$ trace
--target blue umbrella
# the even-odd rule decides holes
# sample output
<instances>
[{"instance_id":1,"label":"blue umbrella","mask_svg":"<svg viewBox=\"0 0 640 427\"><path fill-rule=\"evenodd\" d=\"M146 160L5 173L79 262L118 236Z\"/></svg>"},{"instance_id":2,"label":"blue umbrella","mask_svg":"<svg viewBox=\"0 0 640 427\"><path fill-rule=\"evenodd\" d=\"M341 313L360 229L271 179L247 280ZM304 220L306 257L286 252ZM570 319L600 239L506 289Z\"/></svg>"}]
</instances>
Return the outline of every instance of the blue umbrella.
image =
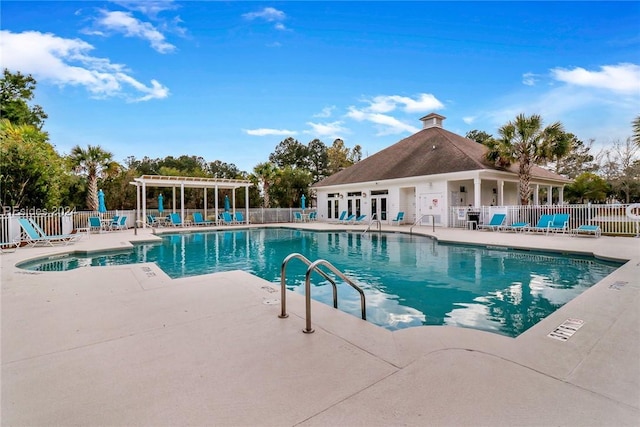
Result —
<instances>
[{"instance_id":1,"label":"blue umbrella","mask_svg":"<svg viewBox=\"0 0 640 427\"><path fill-rule=\"evenodd\" d=\"M164 209L163 204L163 196L164 195L160 194L158 196L158 209L159 213L163 213Z\"/></svg>"},{"instance_id":2,"label":"blue umbrella","mask_svg":"<svg viewBox=\"0 0 640 427\"><path fill-rule=\"evenodd\" d=\"M228 196L229 195L225 195L224 204L224 208L225 212L231 211L230 210L230 202Z\"/></svg>"},{"instance_id":3,"label":"blue umbrella","mask_svg":"<svg viewBox=\"0 0 640 427\"><path fill-rule=\"evenodd\" d=\"M100 189L98 193L98 204L99 204L98 208L98 212L102 213L106 213L107 211L106 205L105 202L105 197L104 193L102 189Z\"/></svg>"},{"instance_id":4,"label":"blue umbrella","mask_svg":"<svg viewBox=\"0 0 640 427\"><path fill-rule=\"evenodd\" d=\"M304 211L306 208L306 198L304 194L301 197L301 209Z\"/></svg>"}]
</instances>

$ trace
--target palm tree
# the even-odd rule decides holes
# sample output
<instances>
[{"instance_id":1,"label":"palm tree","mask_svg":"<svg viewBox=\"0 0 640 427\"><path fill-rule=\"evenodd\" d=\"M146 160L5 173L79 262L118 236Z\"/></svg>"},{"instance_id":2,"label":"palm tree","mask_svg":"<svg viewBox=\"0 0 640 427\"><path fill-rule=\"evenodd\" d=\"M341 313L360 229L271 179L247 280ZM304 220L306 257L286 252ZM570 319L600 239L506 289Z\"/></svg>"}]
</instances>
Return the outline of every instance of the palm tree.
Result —
<instances>
[{"instance_id":1,"label":"palm tree","mask_svg":"<svg viewBox=\"0 0 640 427\"><path fill-rule=\"evenodd\" d=\"M262 187L264 198L264 207L266 208L270 207L270 200L269 193L270 187L274 180L276 175L276 169L273 163L269 162L263 162L258 164L254 168L254 174L258 180Z\"/></svg>"},{"instance_id":2,"label":"palm tree","mask_svg":"<svg viewBox=\"0 0 640 427\"><path fill-rule=\"evenodd\" d=\"M88 210L98 210L98 179L112 174L117 171L118 165L114 162L112 153L104 150L99 146L88 145L85 150L78 145L72 148L69 159L74 170L79 174L86 176L88 183L88 188L86 200Z\"/></svg>"},{"instance_id":3,"label":"palm tree","mask_svg":"<svg viewBox=\"0 0 640 427\"><path fill-rule=\"evenodd\" d=\"M633 130L632 128L633 134L632 139L635 144L639 147L640 147L640 116L638 116L633 120L632 124Z\"/></svg>"},{"instance_id":4,"label":"palm tree","mask_svg":"<svg viewBox=\"0 0 640 427\"><path fill-rule=\"evenodd\" d=\"M539 115L534 115L527 117L523 114L519 114L516 119L502 126L498 131L499 137L491 141L487 145L489 149L485 157L499 166L507 167L514 163L518 163L518 174L520 183L519 190L521 205L528 205L531 194L530 182L532 166L544 163L550 159L559 158L567 154L570 149L570 140L565 132L561 123L557 122L543 128L543 121Z\"/></svg>"}]
</instances>

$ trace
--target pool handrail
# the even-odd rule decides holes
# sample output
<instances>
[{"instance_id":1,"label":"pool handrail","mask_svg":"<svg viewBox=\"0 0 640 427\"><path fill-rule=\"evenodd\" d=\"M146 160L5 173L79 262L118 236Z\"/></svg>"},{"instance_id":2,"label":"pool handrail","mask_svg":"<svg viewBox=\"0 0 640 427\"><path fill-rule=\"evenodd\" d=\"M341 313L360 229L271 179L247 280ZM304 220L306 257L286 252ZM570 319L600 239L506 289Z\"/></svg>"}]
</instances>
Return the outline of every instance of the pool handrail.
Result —
<instances>
[{"instance_id":1,"label":"pool handrail","mask_svg":"<svg viewBox=\"0 0 640 427\"><path fill-rule=\"evenodd\" d=\"M308 266L313 263L303 255L299 253L290 253L283 261L281 267L281 313L278 317L282 318L286 318L289 316L286 312L286 267L289 261L293 259L298 259L303 262ZM318 273L331 283L333 288L333 294L334 308L337 308L337 286L335 282L331 277L321 270L318 270Z\"/></svg>"},{"instance_id":2,"label":"pool handrail","mask_svg":"<svg viewBox=\"0 0 640 427\"><path fill-rule=\"evenodd\" d=\"M334 300L334 308L338 309L337 298L337 286L334 280L326 273L320 269L320 265L328 268L335 274L352 287L360 294L362 319L366 321L366 304L364 291L328 261L321 259L311 262L301 254L297 253L292 253L286 257L283 261L281 269L281 314L277 317L284 318L288 317L286 310L286 266L291 259L298 259L306 263L308 267L305 277L305 293L306 321L304 333L313 333L314 329L311 326L311 303L310 280L311 275L314 271L318 273L332 284Z\"/></svg>"},{"instance_id":3,"label":"pool handrail","mask_svg":"<svg viewBox=\"0 0 640 427\"><path fill-rule=\"evenodd\" d=\"M412 229L420 222L421 222L424 217L432 216L432 231L435 232L435 215L433 214L424 214L418 218L412 225L409 231L411 235L412 233Z\"/></svg>"}]
</instances>

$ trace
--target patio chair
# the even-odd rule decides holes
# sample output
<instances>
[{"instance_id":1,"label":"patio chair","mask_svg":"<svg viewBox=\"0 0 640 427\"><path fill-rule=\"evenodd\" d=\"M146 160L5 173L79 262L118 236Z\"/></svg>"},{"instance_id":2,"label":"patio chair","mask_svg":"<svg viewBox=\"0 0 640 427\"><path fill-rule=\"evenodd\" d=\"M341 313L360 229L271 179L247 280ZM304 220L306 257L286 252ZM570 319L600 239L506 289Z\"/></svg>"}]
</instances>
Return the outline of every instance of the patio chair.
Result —
<instances>
[{"instance_id":1,"label":"patio chair","mask_svg":"<svg viewBox=\"0 0 640 427\"><path fill-rule=\"evenodd\" d=\"M402 212L398 212L396 218L391 220L392 226L395 222L398 227L402 222L404 218L404 212L400 211Z\"/></svg>"},{"instance_id":2,"label":"patio chair","mask_svg":"<svg viewBox=\"0 0 640 427\"><path fill-rule=\"evenodd\" d=\"M171 213L169 216L169 224L172 226L176 227L180 227L185 225L182 219L178 213Z\"/></svg>"},{"instance_id":3,"label":"patio chair","mask_svg":"<svg viewBox=\"0 0 640 427\"><path fill-rule=\"evenodd\" d=\"M16 250L20 245L20 241L17 239L11 242L0 242L0 253L4 253L15 252Z\"/></svg>"},{"instance_id":4,"label":"patio chair","mask_svg":"<svg viewBox=\"0 0 640 427\"><path fill-rule=\"evenodd\" d=\"M110 220L112 221L105 226L110 230L112 230L117 229L119 222L119 217L120 216L116 215Z\"/></svg>"},{"instance_id":5,"label":"patio chair","mask_svg":"<svg viewBox=\"0 0 640 427\"><path fill-rule=\"evenodd\" d=\"M96 231L100 233L104 232L104 227L102 222L100 218L96 216L92 217L88 217L88 224L89 232L90 234L92 231Z\"/></svg>"},{"instance_id":6,"label":"patio chair","mask_svg":"<svg viewBox=\"0 0 640 427\"><path fill-rule=\"evenodd\" d=\"M112 225L112 229L119 230L119 231L128 229L127 228L127 223L126 225L127 220L127 216L120 216L116 225Z\"/></svg>"},{"instance_id":7,"label":"patio chair","mask_svg":"<svg viewBox=\"0 0 640 427\"><path fill-rule=\"evenodd\" d=\"M516 222L509 225L498 227L498 231L507 231L507 232L511 231L516 232L524 232L530 224L527 222Z\"/></svg>"},{"instance_id":8,"label":"patio chair","mask_svg":"<svg viewBox=\"0 0 640 427\"><path fill-rule=\"evenodd\" d=\"M314 211L310 213L308 218L310 222L311 221L317 221L317 211Z\"/></svg>"},{"instance_id":9,"label":"patio chair","mask_svg":"<svg viewBox=\"0 0 640 427\"><path fill-rule=\"evenodd\" d=\"M338 222L341 224L348 224L354 221L356 217L356 215L354 214L350 214L352 215L349 215L345 218L342 220Z\"/></svg>"},{"instance_id":10,"label":"patio chair","mask_svg":"<svg viewBox=\"0 0 640 427\"><path fill-rule=\"evenodd\" d=\"M147 225L151 226L152 227L157 227L161 225L160 221L153 215L147 215Z\"/></svg>"},{"instance_id":11,"label":"patio chair","mask_svg":"<svg viewBox=\"0 0 640 427\"><path fill-rule=\"evenodd\" d=\"M204 219L202 213L198 212L194 212L196 213L193 213L193 224L196 225L210 226L215 225L215 221L207 220Z\"/></svg>"},{"instance_id":12,"label":"patio chair","mask_svg":"<svg viewBox=\"0 0 640 427\"><path fill-rule=\"evenodd\" d=\"M303 218L301 213L299 212L294 212L294 222L303 222Z\"/></svg>"},{"instance_id":13,"label":"patio chair","mask_svg":"<svg viewBox=\"0 0 640 427\"><path fill-rule=\"evenodd\" d=\"M478 229L488 229L492 231L496 231L501 227L504 222L506 218L506 214L494 214L491 219L489 223L485 224L482 224L478 225Z\"/></svg>"},{"instance_id":14,"label":"patio chair","mask_svg":"<svg viewBox=\"0 0 640 427\"><path fill-rule=\"evenodd\" d=\"M352 219L352 224L357 224L364 223L364 221L367 215L363 215L365 214L357 216L353 221Z\"/></svg>"},{"instance_id":15,"label":"patio chair","mask_svg":"<svg viewBox=\"0 0 640 427\"><path fill-rule=\"evenodd\" d=\"M241 212L237 211L234 216L234 222L237 224L244 224L245 222L245 220L243 215Z\"/></svg>"},{"instance_id":16,"label":"patio chair","mask_svg":"<svg viewBox=\"0 0 640 427\"><path fill-rule=\"evenodd\" d=\"M562 232L563 234L569 230L569 222L570 214L554 214L552 223L549 226L549 230L555 232Z\"/></svg>"},{"instance_id":17,"label":"patio chair","mask_svg":"<svg viewBox=\"0 0 640 427\"><path fill-rule=\"evenodd\" d=\"M340 223L344 221L347 216L347 211L345 210L346 211L342 211L339 217L334 221Z\"/></svg>"},{"instance_id":18,"label":"patio chair","mask_svg":"<svg viewBox=\"0 0 640 427\"><path fill-rule=\"evenodd\" d=\"M580 225L580 226L570 231L571 236L586 235L592 235L598 239L601 235L601 230L600 226L596 225Z\"/></svg>"},{"instance_id":19,"label":"patio chair","mask_svg":"<svg viewBox=\"0 0 640 427\"><path fill-rule=\"evenodd\" d=\"M21 227L23 240L30 246L34 247L38 245L46 245L53 246L58 243L67 245L76 241L80 236L79 234L57 235L46 235L42 229L33 222L25 218L20 218L18 220Z\"/></svg>"},{"instance_id":20,"label":"patio chair","mask_svg":"<svg viewBox=\"0 0 640 427\"><path fill-rule=\"evenodd\" d=\"M223 225L233 225L234 223L233 217L232 217L230 213L225 211L220 214L221 216L221 220Z\"/></svg>"},{"instance_id":21,"label":"patio chair","mask_svg":"<svg viewBox=\"0 0 640 427\"><path fill-rule=\"evenodd\" d=\"M526 232L543 232L548 235L548 231L549 233L551 222L552 224L554 215L550 214L543 214L539 219L536 225L531 227L526 227Z\"/></svg>"}]
</instances>

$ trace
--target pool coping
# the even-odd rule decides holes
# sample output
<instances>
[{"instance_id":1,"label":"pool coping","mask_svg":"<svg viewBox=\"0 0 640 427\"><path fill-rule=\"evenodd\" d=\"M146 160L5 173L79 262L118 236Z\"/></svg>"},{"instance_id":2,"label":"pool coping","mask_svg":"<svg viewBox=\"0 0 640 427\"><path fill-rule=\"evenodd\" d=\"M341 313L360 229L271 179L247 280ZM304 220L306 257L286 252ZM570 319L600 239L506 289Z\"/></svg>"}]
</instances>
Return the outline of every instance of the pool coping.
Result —
<instances>
[{"instance_id":1,"label":"pool coping","mask_svg":"<svg viewBox=\"0 0 640 427\"><path fill-rule=\"evenodd\" d=\"M593 407L606 408L620 424L629 424L640 415L637 360L638 352L638 318L636 308L640 286L637 281L640 263L640 240L631 238L602 238L588 241L589 245L564 242L560 239L576 239L568 236L531 236L536 246L561 246L560 251L569 250L615 260L630 259L621 268L515 339L491 333L447 326L410 328L391 332L320 303L313 303L313 325L318 336L333 337L339 344L335 354L341 354L340 345L352 352L361 351L390 368L393 374L380 377L347 398L304 416L293 416L288 424L326 425L338 419L350 424L366 420L378 410L359 398L391 384L403 373L422 366L416 375L432 371L431 362L441 367L443 354L469 363L469 357L478 358L484 363L517 370L517 375L533 376L532 381L549 382L549 395L555 390L570 391L585 402L593 398L597 402ZM149 271L126 272L126 268L106 267L98 272L83 271L79 274L43 273L50 278L48 285L62 292L66 281L77 281L79 277L91 277L97 282L112 274L116 277L133 275L135 280L117 285L127 288L123 298L130 292L169 292L179 282L181 286L206 280L219 280L235 277L251 289L256 286L263 294L261 300L276 300L278 289L268 282L245 273L235 274L216 273L200 279L168 279L148 265ZM31 248L2 255L3 295L2 303L3 311L3 354L6 345L23 342L4 326L13 324L11 304L20 304L21 297L29 301L37 296L39 285L33 285L31 275L16 273L15 262L37 254L68 252L72 247L58 247L53 249ZM6 394L13 395L21 389L13 371L30 360L45 363L50 356L36 349L33 354L10 360L3 358L3 378L9 378L9 385L3 380L3 414L7 408L11 420L21 420L7 405ZM416 234L424 234L446 242L470 244L467 240L483 239L490 246L497 246L506 239L490 232L439 230L432 234L418 229ZM304 297L290 291L287 295L288 310L291 316L276 323L298 331L291 338L296 345L304 345L305 335L300 332L304 322ZM585 325L565 342L549 338L548 334L568 318L583 318ZM139 236L127 232L110 236L102 246L123 249L123 238L130 245L143 239L156 239L152 235L138 230ZM577 409L558 415L561 424L579 424L583 413L586 421L593 423L592 413L579 404ZM285 228L308 228L327 231L360 229L328 224L307 226L289 223ZM391 421L418 424L418 414L397 414ZM452 414L437 413L433 424L447 424L457 420ZM81 251L91 244L94 236L78 244ZM278 312L279 306L269 306L270 317ZM467 367L468 376L480 375ZM29 406L29 399L25 397L20 404ZM619 290L613 285L626 282ZM26 347L35 345L26 338ZM334 361L324 361L333 367ZM218 229L237 229L237 226ZM397 226L388 231L399 231ZM197 227L196 232L207 230ZM523 412L521 420L527 419Z\"/></svg>"}]
</instances>

